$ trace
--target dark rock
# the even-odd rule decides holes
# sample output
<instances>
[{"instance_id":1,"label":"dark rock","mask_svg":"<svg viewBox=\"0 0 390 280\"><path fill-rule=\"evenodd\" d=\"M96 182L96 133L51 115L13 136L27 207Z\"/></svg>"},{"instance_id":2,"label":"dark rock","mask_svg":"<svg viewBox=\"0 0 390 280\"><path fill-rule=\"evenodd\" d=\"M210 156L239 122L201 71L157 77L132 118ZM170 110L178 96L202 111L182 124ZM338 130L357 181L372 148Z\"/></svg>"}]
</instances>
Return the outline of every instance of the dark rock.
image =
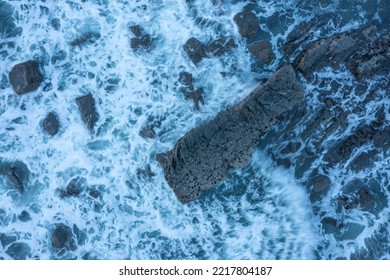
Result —
<instances>
[{"instance_id":1,"label":"dark rock","mask_svg":"<svg viewBox=\"0 0 390 280\"><path fill-rule=\"evenodd\" d=\"M149 50L151 46L151 42L152 42L151 38L149 34L144 34L144 35L137 37L135 37L131 38L130 43L131 48L135 50L138 50L142 48Z\"/></svg>"},{"instance_id":2,"label":"dark rock","mask_svg":"<svg viewBox=\"0 0 390 280\"><path fill-rule=\"evenodd\" d=\"M43 80L43 77L39 69L38 62L31 60L23 63L18 64L13 67L9 75L9 79L12 86L15 92L20 95L34 91L37 89Z\"/></svg>"},{"instance_id":3,"label":"dark rock","mask_svg":"<svg viewBox=\"0 0 390 280\"><path fill-rule=\"evenodd\" d=\"M7 248L6 252L9 256L15 260L26 260L28 257L30 253L30 249L31 250L28 244L23 242L16 242L12 244Z\"/></svg>"},{"instance_id":4,"label":"dark rock","mask_svg":"<svg viewBox=\"0 0 390 280\"><path fill-rule=\"evenodd\" d=\"M250 38L257 34L260 30L259 23L257 17L254 13L250 12L241 12L237 14L236 14L233 19L236 24L237 24L239 33L244 37Z\"/></svg>"},{"instance_id":5,"label":"dark rock","mask_svg":"<svg viewBox=\"0 0 390 280\"><path fill-rule=\"evenodd\" d=\"M240 103L229 109L221 112L211 121L191 130L176 143L172 150L157 155L157 159L163 167L166 180L182 203L187 203L199 197L206 191L220 182L228 175L229 169L244 167L249 163L252 151L260 136L274 124L279 116L304 100L304 88L297 80L293 68L289 65L284 65L264 84L257 88Z\"/></svg>"},{"instance_id":6,"label":"dark rock","mask_svg":"<svg viewBox=\"0 0 390 280\"><path fill-rule=\"evenodd\" d=\"M184 94L187 99L192 99L194 103L194 107L197 111L198 110L200 109L199 104L200 102L203 106L205 103L203 96L202 97L203 92L203 88L200 88L194 91L188 91L184 89L182 89L182 93Z\"/></svg>"},{"instance_id":7,"label":"dark rock","mask_svg":"<svg viewBox=\"0 0 390 280\"><path fill-rule=\"evenodd\" d=\"M96 42L96 40L100 38L101 36L99 33L95 32L88 32L81 34L81 36L75 39L70 42L70 45L74 47L77 46L81 47L83 45Z\"/></svg>"},{"instance_id":8,"label":"dark rock","mask_svg":"<svg viewBox=\"0 0 390 280\"><path fill-rule=\"evenodd\" d=\"M91 93L88 94L77 98L76 97L76 102L77 104L83 121L87 126L91 133L95 132L94 131L94 127L99 118L95 105L95 101Z\"/></svg>"},{"instance_id":9,"label":"dark rock","mask_svg":"<svg viewBox=\"0 0 390 280\"><path fill-rule=\"evenodd\" d=\"M203 58L207 57L206 48L202 42L201 43L198 39L191 37L193 38L188 39L184 45L183 46L184 51L186 52L188 56L195 65L199 63Z\"/></svg>"},{"instance_id":10,"label":"dark rock","mask_svg":"<svg viewBox=\"0 0 390 280\"><path fill-rule=\"evenodd\" d=\"M390 72L390 33L388 32L382 36L372 43L368 43L366 47L353 54L348 60L346 64L352 73L359 79L371 77L375 75L388 75Z\"/></svg>"},{"instance_id":11,"label":"dark rock","mask_svg":"<svg viewBox=\"0 0 390 280\"><path fill-rule=\"evenodd\" d=\"M62 198L77 197L84 191L86 184L87 186L86 179L81 177L77 177L75 178L74 178L70 181L65 189L61 190L60 189L59 196Z\"/></svg>"},{"instance_id":12,"label":"dark rock","mask_svg":"<svg viewBox=\"0 0 390 280\"><path fill-rule=\"evenodd\" d=\"M343 140L337 144L325 155L324 160L330 163L331 165L348 160L353 152L354 150L371 141L376 133L376 131L369 125L366 124L361 126L356 130L354 134L350 135Z\"/></svg>"},{"instance_id":13,"label":"dark rock","mask_svg":"<svg viewBox=\"0 0 390 280\"><path fill-rule=\"evenodd\" d=\"M27 221L31 220L31 216L30 215L27 211L23 210L19 216L18 214L18 219L23 222L27 222Z\"/></svg>"},{"instance_id":14,"label":"dark rock","mask_svg":"<svg viewBox=\"0 0 390 280\"><path fill-rule=\"evenodd\" d=\"M251 54L262 64L268 64L274 60L275 56L274 52L273 52L271 43L267 40L263 40L250 44L248 48Z\"/></svg>"},{"instance_id":15,"label":"dark rock","mask_svg":"<svg viewBox=\"0 0 390 280\"><path fill-rule=\"evenodd\" d=\"M193 82L193 78L191 73L183 71L183 72L180 73L179 81L190 90L194 90Z\"/></svg>"},{"instance_id":16,"label":"dark rock","mask_svg":"<svg viewBox=\"0 0 390 280\"><path fill-rule=\"evenodd\" d=\"M53 249L53 250L58 251L65 250L69 250L73 251L77 248L75 238L70 227L61 223L60 224L56 224L54 230L52 230L51 235L51 245Z\"/></svg>"},{"instance_id":17,"label":"dark rock","mask_svg":"<svg viewBox=\"0 0 390 280\"><path fill-rule=\"evenodd\" d=\"M150 139L155 138L156 134L156 133L154 129L155 126L153 125L147 125L145 126L141 129L141 130L139 134L144 138L148 138Z\"/></svg>"},{"instance_id":18,"label":"dark rock","mask_svg":"<svg viewBox=\"0 0 390 280\"><path fill-rule=\"evenodd\" d=\"M141 36L142 34L141 29L139 25L132 25L134 26L130 26L129 28L131 31L135 36Z\"/></svg>"},{"instance_id":19,"label":"dark rock","mask_svg":"<svg viewBox=\"0 0 390 280\"><path fill-rule=\"evenodd\" d=\"M375 26L370 26L334 35L329 38L321 39L310 44L296 60L295 63L296 67L304 74L304 76L310 80L313 78L313 73L320 70L325 67L329 66L337 68L340 64L348 64L348 61L354 54L360 52L362 48L366 49L369 44L375 40L376 34L376 30Z\"/></svg>"},{"instance_id":20,"label":"dark rock","mask_svg":"<svg viewBox=\"0 0 390 280\"><path fill-rule=\"evenodd\" d=\"M59 121L57 116L54 112L50 112L43 121L43 128L46 132L48 135L53 136L57 134L59 130Z\"/></svg>"},{"instance_id":21,"label":"dark rock","mask_svg":"<svg viewBox=\"0 0 390 280\"><path fill-rule=\"evenodd\" d=\"M350 164L350 168L354 171L359 171L368 168L372 167L374 164L375 155L379 154L377 150L368 150L370 151L365 151L360 153L357 157L352 160Z\"/></svg>"},{"instance_id":22,"label":"dark rock","mask_svg":"<svg viewBox=\"0 0 390 280\"><path fill-rule=\"evenodd\" d=\"M10 185L20 192L23 193L28 182L29 178L29 171L27 167L23 162L17 161L11 163L9 162L2 162L0 159L0 175L2 175L6 177Z\"/></svg>"},{"instance_id":23,"label":"dark rock","mask_svg":"<svg viewBox=\"0 0 390 280\"><path fill-rule=\"evenodd\" d=\"M288 35L283 47L284 51L289 55L293 54L293 52L308 41L313 37L315 38L315 31L324 29L331 21L335 25L337 25L335 19L338 15L330 13L331 14L325 14L316 16L308 21L299 23Z\"/></svg>"},{"instance_id":24,"label":"dark rock","mask_svg":"<svg viewBox=\"0 0 390 280\"><path fill-rule=\"evenodd\" d=\"M233 48L237 47L237 45L235 43L233 38L223 37L221 37L208 43L207 47L207 51L213 55L216 56L221 56L225 53L229 51Z\"/></svg>"},{"instance_id":25,"label":"dark rock","mask_svg":"<svg viewBox=\"0 0 390 280\"><path fill-rule=\"evenodd\" d=\"M373 138L373 143L378 147L389 147L390 141L390 126L385 126L384 129L375 134L375 135Z\"/></svg>"}]
</instances>

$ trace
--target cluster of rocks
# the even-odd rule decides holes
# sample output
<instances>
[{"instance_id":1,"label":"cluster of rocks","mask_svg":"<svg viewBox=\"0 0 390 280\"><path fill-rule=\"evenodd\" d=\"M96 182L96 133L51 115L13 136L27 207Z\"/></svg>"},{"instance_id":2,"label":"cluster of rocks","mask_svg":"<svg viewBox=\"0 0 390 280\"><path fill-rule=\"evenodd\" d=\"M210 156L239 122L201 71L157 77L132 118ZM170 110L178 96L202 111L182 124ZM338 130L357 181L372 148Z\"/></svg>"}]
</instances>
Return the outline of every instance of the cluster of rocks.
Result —
<instances>
[{"instance_id":1,"label":"cluster of rocks","mask_svg":"<svg viewBox=\"0 0 390 280\"><path fill-rule=\"evenodd\" d=\"M130 45L132 49L136 51L137 50L143 49L150 50L152 42L151 36L148 34L144 33L140 26L138 25L133 25L129 27L129 28L135 37L130 38Z\"/></svg>"},{"instance_id":2,"label":"cluster of rocks","mask_svg":"<svg viewBox=\"0 0 390 280\"><path fill-rule=\"evenodd\" d=\"M38 61L31 60L15 65L11 70L9 74L9 80L15 92L19 95L21 95L32 92L38 89L44 78L39 68ZM99 116L96 107L95 101L91 93L76 98L76 102L83 121L91 133L94 133L94 128L99 118ZM42 122L42 126L44 130L48 135L53 136L58 133L60 126L58 115L54 112L49 112Z\"/></svg>"},{"instance_id":3,"label":"cluster of rocks","mask_svg":"<svg viewBox=\"0 0 390 280\"><path fill-rule=\"evenodd\" d=\"M236 45L233 38L229 37L221 37L211 41L206 44L203 43L197 39L193 37L189 38L183 46L184 50L192 62L196 65L209 55L217 56L218 57L230 51L231 49L236 47Z\"/></svg>"},{"instance_id":4,"label":"cluster of rocks","mask_svg":"<svg viewBox=\"0 0 390 280\"><path fill-rule=\"evenodd\" d=\"M309 21L299 24L288 36L282 50L289 56L298 51L301 53L293 60L291 65L281 67L265 84L254 91L245 99L234 107L219 113L216 118L205 124L190 131L181 138L170 151L156 155L163 168L165 179L174 191L179 200L183 203L192 201L225 178L230 168L242 167L247 164L253 147L257 142L258 137L262 134L285 112L303 100L303 88L295 78L295 70L301 72L308 82L312 82L316 73L326 67L340 68L343 64L359 81L377 75L387 75L390 71L389 30L377 30L375 25L366 26L321 39L316 39L313 31L328 25L334 14L325 14ZM384 123L380 124L378 119L369 124L363 125L357 128L356 132L337 145L324 159L332 165L349 159L353 151L369 142L380 148L388 143L389 129ZM256 15L250 12L242 12L233 17L239 32L243 37L253 40L261 32ZM272 62L275 58L271 43L265 39L253 43L248 46L249 51L264 64ZM312 201L317 200L326 193L331 184L329 177L320 173L313 173L309 180ZM194 64L198 64L203 58L207 57L207 46L192 37L183 48ZM378 152L373 150L363 152L350 163L352 170L360 170L371 165L373 159ZM318 122L333 120L333 113L325 108L318 112ZM186 91L193 91L192 78L188 73L183 73L182 82ZM361 200L370 195L362 190L355 195ZM279 96L279 92L289 92L288 102ZM286 150L298 150L301 146L298 141L296 148L292 146ZM266 103L259 96L270 96ZM325 103L333 107L332 99L328 99ZM340 118L347 115L340 113Z\"/></svg>"}]
</instances>

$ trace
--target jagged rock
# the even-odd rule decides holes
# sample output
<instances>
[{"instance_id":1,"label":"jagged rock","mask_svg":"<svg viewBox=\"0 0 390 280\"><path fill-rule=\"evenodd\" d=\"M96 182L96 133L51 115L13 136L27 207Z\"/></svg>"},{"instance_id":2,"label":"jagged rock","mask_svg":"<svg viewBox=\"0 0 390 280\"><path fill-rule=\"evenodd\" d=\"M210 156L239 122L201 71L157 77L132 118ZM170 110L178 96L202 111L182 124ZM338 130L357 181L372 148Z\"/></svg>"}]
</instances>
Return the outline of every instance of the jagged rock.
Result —
<instances>
[{"instance_id":1,"label":"jagged rock","mask_svg":"<svg viewBox=\"0 0 390 280\"><path fill-rule=\"evenodd\" d=\"M59 195L62 198L76 197L80 195L84 190L87 183L86 184L86 179L81 177L78 177L74 178L70 181L65 189L60 190Z\"/></svg>"},{"instance_id":2,"label":"jagged rock","mask_svg":"<svg viewBox=\"0 0 390 280\"><path fill-rule=\"evenodd\" d=\"M229 109L221 112L211 121L191 130L176 143L172 150L157 155L157 159L163 167L166 180L182 203L186 203L192 201L220 182L228 175L229 169L243 167L249 163L252 151L258 140L260 135L272 126L280 115L290 109L296 104L304 100L304 88L297 80L293 68L289 65L284 65L264 84L257 88L241 102Z\"/></svg>"},{"instance_id":3,"label":"jagged rock","mask_svg":"<svg viewBox=\"0 0 390 280\"><path fill-rule=\"evenodd\" d=\"M254 43L250 45L249 46L248 48L250 52L260 63L265 64L269 64L275 57L275 55L272 49L272 43L267 40L262 40Z\"/></svg>"},{"instance_id":4,"label":"jagged rock","mask_svg":"<svg viewBox=\"0 0 390 280\"><path fill-rule=\"evenodd\" d=\"M87 127L92 134L94 131L94 127L99 118L95 105L95 101L91 93L88 94L77 98L76 97L76 102L78 106L83 122L87 125Z\"/></svg>"},{"instance_id":5,"label":"jagged rock","mask_svg":"<svg viewBox=\"0 0 390 280\"><path fill-rule=\"evenodd\" d=\"M149 139L155 138L156 134L155 130L154 129L155 126L153 124L151 125L147 125L142 128L139 134L144 138L151 138Z\"/></svg>"},{"instance_id":6,"label":"jagged rock","mask_svg":"<svg viewBox=\"0 0 390 280\"><path fill-rule=\"evenodd\" d=\"M137 176L139 179L143 178L145 179L150 178L156 176L156 175L151 169L151 168L150 164L147 164L144 169L138 168L137 169Z\"/></svg>"},{"instance_id":7,"label":"jagged rock","mask_svg":"<svg viewBox=\"0 0 390 280\"><path fill-rule=\"evenodd\" d=\"M59 121L57 116L54 112L50 112L43 121L42 126L43 124L43 128L46 132L48 134L51 136L53 136L57 134L59 130Z\"/></svg>"},{"instance_id":8,"label":"jagged rock","mask_svg":"<svg viewBox=\"0 0 390 280\"><path fill-rule=\"evenodd\" d=\"M149 34L144 34L144 35L137 37L135 37L131 38L130 43L132 49L137 50L141 49L142 48L149 49L151 45L151 38Z\"/></svg>"},{"instance_id":9,"label":"jagged rock","mask_svg":"<svg viewBox=\"0 0 390 280\"><path fill-rule=\"evenodd\" d=\"M184 86L190 90L194 90L193 82L193 78L191 73L183 71L183 72L180 73L179 80Z\"/></svg>"},{"instance_id":10,"label":"jagged rock","mask_svg":"<svg viewBox=\"0 0 390 280\"><path fill-rule=\"evenodd\" d=\"M194 107L197 111L198 110L200 109L199 104L200 102L203 106L205 103L202 93L203 95L203 88L200 88L196 90L192 91L188 91L187 89L183 88L182 87L181 91L187 99L192 99L194 103Z\"/></svg>"},{"instance_id":11,"label":"jagged rock","mask_svg":"<svg viewBox=\"0 0 390 280\"><path fill-rule=\"evenodd\" d=\"M369 45L374 42L377 36L375 26L370 26L334 35L329 38L321 39L310 44L296 60L295 63L296 67L302 72L307 79L312 80L314 72L318 71L327 66L337 67L341 64L345 64L347 65L351 63L354 65L356 64L348 61L349 59L353 60L353 55L357 53L366 53Z\"/></svg>"},{"instance_id":12,"label":"jagged rock","mask_svg":"<svg viewBox=\"0 0 390 280\"><path fill-rule=\"evenodd\" d=\"M305 43L312 37L315 37L315 31L325 28L331 21L333 25L337 25L336 19L339 15L332 13L327 13L329 14L324 14L316 16L308 21L299 23L288 35L285 43L284 44L283 48L286 54L290 55L297 49Z\"/></svg>"},{"instance_id":13,"label":"jagged rock","mask_svg":"<svg viewBox=\"0 0 390 280\"><path fill-rule=\"evenodd\" d=\"M213 55L216 56L221 56L225 53L236 47L236 45L233 38L225 37L220 37L222 38L215 39L208 43L207 47L207 51Z\"/></svg>"},{"instance_id":14,"label":"jagged rock","mask_svg":"<svg viewBox=\"0 0 390 280\"><path fill-rule=\"evenodd\" d=\"M87 32L82 34L81 35L81 36L75 39L70 42L70 45L74 47L78 46L80 47L85 44L92 43L93 43L102 36L97 32Z\"/></svg>"},{"instance_id":15,"label":"jagged rock","mask_svg":"<svg viewBox=\"0 0 390 280\"><path fill-rule=\"evenodd\" d=\"M142 34L141 29L139 25L132 25L134 26L130 26L129 28L131 31L135 36L141 36Z\"/></svg>"},{"instance_id":16,"label":"jagged rock","mask_svg":"<svg viewBox=\"0 0 390 280\"><path fill-rule=\"evenodd\" d=\"M388 32L380 37L372 43L368 43L366 47L353 54L348 60L346 64L352 73L359 79L366 77L371 77L375 75L388 75L390 72L390 33Z\"/></svg>"},{"instance_id":17,"label":"jagged rock","mask_svg":"<svg viewBox=\"0 0 390 280\"><path fill-rule=\"evenodd\" d=\"M20 192L23 193L25 189L26 184L28 183L29 178L29 171L27 167L24 163L19 161L11 162L2 162L0 158L0 175L2 175L6 177L10 185L11 186Z\"/></svg>"},{"instance_id":18,"label":"jagged rock","mask_svg":"<svg viewBox=\"0 0 390 280\"><path fill-rule=\"evenodd\" d=\"M34 91L37 89L43 80L43 77L39 69L37 61L30 60L23 63L18 64L13 67L9 75L9 79L12 86L15 92L20 95Z\"/></svg>"},{"instance_id":19,"label":"jagged rock","mask_svg":"<svg viewBox=\"0 0 390 280\"><path fill-rule=\"evenodd\" d=\"M193 38L188 39L184 45L183 46L184 51L186 52L188 56L195 65L199 63L203 58L207 57L206 48L204 44L197 39L192 37Z\"/></svg>"},{"instance_id":20,"label":"jagged rock","mask_svg":"<svg viewBox=\"0 0 390 280\"><path fill-rule=\"evenodd\" d=\"M233 17L234 22L237 24L239 33L244 37L250 38L257 34L260 30L259 23L257 17L254 13L250 12L240 12Z\"/></svg>"},{"instance_id":21,"label":"jagged rock","mask_svg":"<svg viewBox=\"0 0 390 280\"><path fill-rule=\"evenodd\" d=\"M69 250L74 251L77 247L76 243L75 238L72 232L72 229L66 225L65 225L61 223L60 224L56 224L54 230L52 230L51 235L51 245L54 251Z\"/></svg>"}]
</instances>

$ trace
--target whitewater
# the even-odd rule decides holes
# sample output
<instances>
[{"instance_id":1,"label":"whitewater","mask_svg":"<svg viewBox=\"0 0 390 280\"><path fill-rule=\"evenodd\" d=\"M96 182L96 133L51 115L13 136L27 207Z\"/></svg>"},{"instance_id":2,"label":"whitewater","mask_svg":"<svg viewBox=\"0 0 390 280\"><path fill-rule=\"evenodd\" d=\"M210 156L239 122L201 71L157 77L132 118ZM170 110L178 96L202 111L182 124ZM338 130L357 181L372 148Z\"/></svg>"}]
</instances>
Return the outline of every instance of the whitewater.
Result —
<instances>
[{"instance_id":1,"label":"whitewater","mask_svg":"<svg viewBox=\"0 0 390 280\"><path fill-rule=\"evenodd\" d=\"M229 178L196 201L182 206L164 179L164 174L155 156L172 148L176 141L192 128L211 119L220 111L240 101L271 75L286 58L281 47L289 32L299 23L310 18L313 13L340 11L341 18L337 26L330 26L328 35L368 23L366 0L352 5L347 1L322 1L319 8L301 1L284 1L134 0L22 1L0 1L0 165L10 161L28 170L24 192L10 186L6 176L0 176L0 259L312 259L389 258L389 184L388 173L390 161L386 152L377 156L370 171L358 172L347 171L342 167L331 169L332 187L326 195L315 203L311 203L306 184L312 172L318 169L328 148L326 144L347 137L358 124L374 119L379 108L385 108L385 120L390 119L388 96L383 91L382 98L359 104L368 94L343 94L347 87L355 86L351 74L327 69L318 74L326 82L306 84L305 118L298 120L289 113L261 139L248 168L231 170ZM314 117L320 102L320 91L331 87L334 80L343 86L333 95L348 112L365 105L366 110L348 118L345 130L331 133L324 140L319 132L308 137L303 133ZM262 20L259 25L268 35L276 56L273 62L265 67L257 65L248 51L246 40L240 36L232 17L244 9L252 9ZM45 79L37 91L21 96L16 95L8 81L8 75L13 65L32 59L39 61ZM206 43L220 36L231 36L238 46L220 57L208 57L195 66L183 50L183 45L192 36ZM343 186L357 181L372 185L378 190L375 207L371 209L354 208L350 211L340 210L339 198ZM100 118L92 134L81 120L75 98L92 92ZM203 88L204 103L196 109L192 100L186 99L180 90L179 78L182 71L192 72L195 88ZM131 49L130 40L135 36L129 28L138 24L151 38L151 48ZM49 136L42 130L42 120L53 110L58 116L61 128L56 136ZM80 182L81 190L78 195L64 196L60 193L73 180ZM62 228L67 238L64 248L56 248L53 233ZM140 133L144 127L153 124L154 138L143 137ZM300 143L296 149L287 153L282 150L293 140ZM313 159L305 161L304 149L312 149ZM323 144L320 152L314 148L319 141ZM337 223L327 222L337 216ZM350 17L350 9L356 9Z\"/></svg>"}]
</instances>

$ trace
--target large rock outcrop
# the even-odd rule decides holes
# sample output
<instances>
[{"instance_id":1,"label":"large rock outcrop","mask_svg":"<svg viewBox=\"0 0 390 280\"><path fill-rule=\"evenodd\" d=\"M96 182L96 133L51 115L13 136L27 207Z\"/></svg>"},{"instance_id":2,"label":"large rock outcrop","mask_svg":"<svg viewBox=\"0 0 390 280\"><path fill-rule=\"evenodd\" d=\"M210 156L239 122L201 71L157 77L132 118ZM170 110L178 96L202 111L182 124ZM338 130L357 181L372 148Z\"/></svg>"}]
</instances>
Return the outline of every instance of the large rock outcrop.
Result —
<instances>
[{"instance_id":1,"label":"large rock outcrop","mask_svg":"<svg viewBox=\"0 0 390 280\"><path fill-rule=\"evenodd\" d=\"M228 175L229 169L243 167L249 163L252 151L258 140L260 135L272 126L280 115L290 109L296 104L304 100L304 88L297 80L293 68L289 65L284 65L264 84L255 89L248 97L230 109L221 112L211 121L191 130L176 143L172 150L157 155L157 159L161 164L164 170L165 179L174 191L180 202L185 203L192 201L220 182Z\"/></svg>"},{"instance_id":2,"label":"large rock outcrop","mask_svg":"<svg viewBox=\"0 0 390 280\"><path fill-rule=\"evenodd\" d=\"M388 31L379 37L376 26L369 26L334 35L328 38L318 40L309 45L302 53L295 62L296 67L302 72L307 79L311 80L313 77L313 73L318 71L325 67L337 67L343 64L359 79L379 74L389 73L390 69L390 51L388 47L390 40Z\"/></svg>"},{"instance_id":3,"label":"large rock outcrop","mask_svg":"<svg viewBox=\"0 0 390 280\"><path fill-rule=\"evenodd\" d=\"M43 80L43 77L39 69L37 61L30 60L23 63L17 64L13 67L9 75L9 79L12 86L15 92L20 95L34 91L37 89Z\"/></svg>"}]
</instances>

